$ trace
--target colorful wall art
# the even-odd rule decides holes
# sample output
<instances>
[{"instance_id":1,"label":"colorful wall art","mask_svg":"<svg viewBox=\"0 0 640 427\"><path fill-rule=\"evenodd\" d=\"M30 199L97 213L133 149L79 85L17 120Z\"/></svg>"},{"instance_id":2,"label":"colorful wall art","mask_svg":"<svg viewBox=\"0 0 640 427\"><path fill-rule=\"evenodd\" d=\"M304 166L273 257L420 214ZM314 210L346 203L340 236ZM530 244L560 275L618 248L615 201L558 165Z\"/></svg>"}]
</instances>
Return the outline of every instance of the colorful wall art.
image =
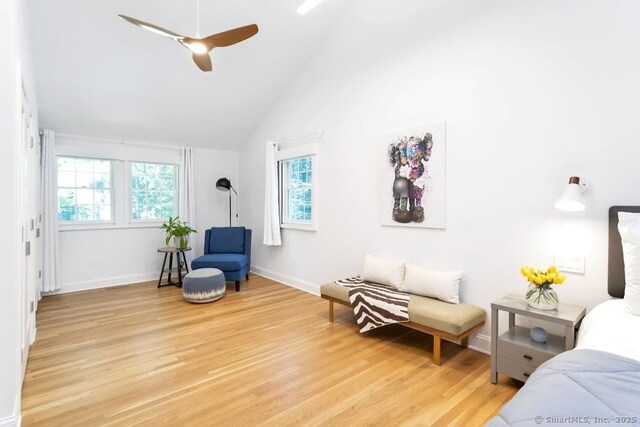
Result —
<instances>
[{"instance_id":1,"label":"colorful wall art","mask_svg":"<svg viewBox=\"0 0 640 427\"><path fill-rule=\"evenodd\" d=\"M444 121L432 124L386 132L382 135L385 160L379 192L381 196L382 225L445 229L446 203L446 173L445 169L446 157L446 126Z\"/></svg>"}]
</instances>

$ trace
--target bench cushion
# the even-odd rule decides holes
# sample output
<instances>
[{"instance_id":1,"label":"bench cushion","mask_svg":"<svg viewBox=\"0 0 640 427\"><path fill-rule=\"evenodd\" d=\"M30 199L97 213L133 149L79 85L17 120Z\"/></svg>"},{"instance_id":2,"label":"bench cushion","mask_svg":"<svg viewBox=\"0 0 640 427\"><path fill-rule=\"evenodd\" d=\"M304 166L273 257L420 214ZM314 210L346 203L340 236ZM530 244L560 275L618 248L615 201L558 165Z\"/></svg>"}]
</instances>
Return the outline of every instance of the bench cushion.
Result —
<instances>
[{"instance_id":1,"label":"bench cushion","mask_svg":"<svg viewBox=\"0 0 640 427\"><path fill-rule=\"evenodd\" d=\"M485 321L486 316L486 312L481 308L466 304L452 304L433 299L412 294L408 307L409 315L409 320L414 323L448 333L456 336L460 335ZM330 297L350 304L348 289L335 283L328 283L321 286L321 295Z\"/></svg>"}]
</instances>

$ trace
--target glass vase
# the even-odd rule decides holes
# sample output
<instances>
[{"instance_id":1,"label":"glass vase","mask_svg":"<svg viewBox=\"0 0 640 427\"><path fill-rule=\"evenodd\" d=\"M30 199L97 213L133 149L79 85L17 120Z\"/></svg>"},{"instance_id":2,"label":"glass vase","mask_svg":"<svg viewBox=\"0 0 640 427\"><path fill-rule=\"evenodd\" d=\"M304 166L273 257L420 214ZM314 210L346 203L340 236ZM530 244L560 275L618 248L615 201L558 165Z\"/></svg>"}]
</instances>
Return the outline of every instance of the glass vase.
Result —
<instances>
[{"instance_id":1,"label":"glass vase","mask_svg":"<svg viewBox=\"0 0 640 427\"><path fill-rule=\"evenodd\" d=\"M531 283L527 289L525 299L528 305L534 308L544 310L552 310L557 308L559 304L559 298L556 292L552 289L550 285L546 285L538 286Z\"/></svg>"}]
</instances>

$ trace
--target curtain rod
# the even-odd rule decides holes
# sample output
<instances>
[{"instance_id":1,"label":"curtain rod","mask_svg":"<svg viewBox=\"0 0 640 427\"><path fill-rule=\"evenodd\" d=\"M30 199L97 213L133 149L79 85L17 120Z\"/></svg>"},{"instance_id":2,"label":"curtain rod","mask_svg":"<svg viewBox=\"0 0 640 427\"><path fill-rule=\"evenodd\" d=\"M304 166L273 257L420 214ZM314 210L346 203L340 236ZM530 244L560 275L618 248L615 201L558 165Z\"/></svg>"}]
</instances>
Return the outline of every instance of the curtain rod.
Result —
<instances>
[{"instance_id":1,"label":"curtain rod","mask_svg":"<svg viewBox=\"0 0 640 427\"><path fill-rule=\"evenodd\" d=\"M117 145L122 145L137 146L155 148L170 150L181 150L182 147L180 146L165 144L144 142L140 141L128 141L123 139L119 140L107 138L103 138L86 136L62 133L55 133L55 136L58 137L76 139L93 142L99 142Z\"/></svg>"},{"instance_id":2,"label":"curtain rod","mask_svg":"<svg viewBox=\"0 0 640 427\"><path fill-rule=\"evenodd\" d=\"M324 131L320 130L315 132L301 136L283 139L279 139L279 145L282 146L291 145L302 141L308 139L315 137L318 138L322 138L324 135Z\"/></svg>"}]
</instances>

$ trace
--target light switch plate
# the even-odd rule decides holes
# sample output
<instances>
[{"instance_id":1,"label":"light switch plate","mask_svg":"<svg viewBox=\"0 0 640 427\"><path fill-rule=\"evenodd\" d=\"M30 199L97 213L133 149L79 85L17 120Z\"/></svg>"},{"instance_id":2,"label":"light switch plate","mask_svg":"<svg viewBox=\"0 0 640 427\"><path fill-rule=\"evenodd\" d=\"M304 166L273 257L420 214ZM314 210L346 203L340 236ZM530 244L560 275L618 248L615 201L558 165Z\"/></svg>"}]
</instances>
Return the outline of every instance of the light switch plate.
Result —
<instances>
[{"instance_id":1,"label":"light switch plate","mask_svg":"<svg viewBox=\"0 0 640 427\"><path fill-rule=\"evenodd\" d=\"M556 254L555 257L555 264L560 271L564 272L581 274L585 274L585 260L584 256L578 255Z\"/></svg>"}]
</instances>

